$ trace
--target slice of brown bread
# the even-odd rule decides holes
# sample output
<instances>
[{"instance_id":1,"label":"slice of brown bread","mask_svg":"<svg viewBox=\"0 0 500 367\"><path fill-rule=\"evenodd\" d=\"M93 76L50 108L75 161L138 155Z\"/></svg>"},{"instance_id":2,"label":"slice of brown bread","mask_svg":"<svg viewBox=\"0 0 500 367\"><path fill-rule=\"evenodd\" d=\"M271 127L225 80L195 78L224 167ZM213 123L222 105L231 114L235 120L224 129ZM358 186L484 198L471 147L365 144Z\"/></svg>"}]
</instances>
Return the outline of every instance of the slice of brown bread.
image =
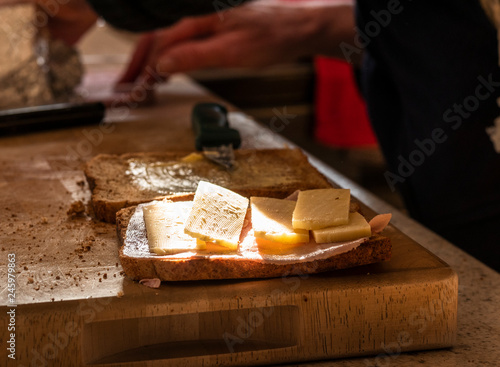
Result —
<instances>
[{"instance_id":1,"label":"slice of brown bread","mask_svg":"<svg viewBox=\"0 0 500 367\"><path fill-rule=\"evenodd\" d=\"M134 280L158 278L163 281L178 281L251 278L267 278L294 275L318 273L338 269L342 269L390 260L392 247L389 238L379 235L374 235L357 247L349 251L328 258L311 261L299 262L276 263L249 259L235 259L230 256L214 256L199 258L170 259L149 253L149 248L137 244L135 238L131 241L127 240L127 229L130 221L137 207L131 207L120 210L117 214L117 234L121 245L119 253L121 263L126 275Z\"/></svg>"},{"instance_id":2,"label":"slice of brown bread","mask_svg":"<svg viewBox=\"0 0 500 367\"><path fill-rule=\"evenodd\" d=\"M184 199L184 195L195 192L199 180L205 180L225 187L245 196L285 197L297 190L332 187L327 179L309 164L307 157L298 149L268 149L264 150L235 150L235 169L230 172L204 158L189 162L182 161L190 152L136 153L117 155L101 154L88 161L84 171L92 191L92 205L97 219L115 224L117 210L168 196L173 200L177 198Z\"/></svg>"}]
</instances>

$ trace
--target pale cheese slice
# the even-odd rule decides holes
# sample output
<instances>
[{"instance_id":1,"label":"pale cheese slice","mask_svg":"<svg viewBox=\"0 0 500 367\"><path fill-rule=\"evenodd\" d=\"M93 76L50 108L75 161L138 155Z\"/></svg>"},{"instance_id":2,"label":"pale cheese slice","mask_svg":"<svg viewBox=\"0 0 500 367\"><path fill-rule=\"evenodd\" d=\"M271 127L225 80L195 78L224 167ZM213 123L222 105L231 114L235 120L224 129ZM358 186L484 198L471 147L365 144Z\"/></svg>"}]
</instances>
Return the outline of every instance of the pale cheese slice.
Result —
<instances>
[{"instance_id":1,"label":"pale cheese slice","mask_svg":"<svg viewBox=\"0 0 500 367\"><path fill-rule=\"evenodd\" d=\"M335 226L311 231L316 242L317 243L325 243L349 241L371 236L371 228L369 224L361 214L355 212L349 214L349 220L348 224Z\"/></svg>"},{"instance_id":2,"label":"pale cheese slice","mask_svg":"<svg viewBox=\"0 0 500 367\"><path fill-rule=\"evenodd\" d=\"M314 230L339 225L347 224L349 219L350 197L350 189L316 189L312 190L300 191L298 195L297 201L293 215L292 224L294 229L301 229Z\"/></svg>"},{"instance_id":3,"label":"pale cheese slice","mask_svg":"<svg viewBox=\"0 0 500 367\"><path fill-rule=\"evenodd\" d=\"M292 226L292 218L296 203L295 201L278 199L265 197L250 197L251 209L251 219L255 237L284 244L292 244L309 242L309 230L295 229Z\"/></svg>"},{"instance_id":4,"label":"pale cheese slice","mask_svg":"<svg viewBox=\"0 0 500 367\"><path fill-rule=\"evenodd\" d=\"M204 248L198 245L195 239L183 233L184 224L193 206L193 201L187 201L185 202L155 202L149 205L143 206L143 212L149 247L150 251L160 255L165 255Z\"/></svg>"},{"instance_id":5,"label":"pale cheese slice","mask_svg":"<svg viewBox=\"0 0 500 367\"><path fill-rule=\"evenodd\" d=\"M248 199L229 190L205 181L200 181L197 190L195 194L193 207L185 223L184 232L189 235L206 242L210 242L227 247L231 249L237 249L247 210L249 201Z\"/></svg>"}]
</instances>

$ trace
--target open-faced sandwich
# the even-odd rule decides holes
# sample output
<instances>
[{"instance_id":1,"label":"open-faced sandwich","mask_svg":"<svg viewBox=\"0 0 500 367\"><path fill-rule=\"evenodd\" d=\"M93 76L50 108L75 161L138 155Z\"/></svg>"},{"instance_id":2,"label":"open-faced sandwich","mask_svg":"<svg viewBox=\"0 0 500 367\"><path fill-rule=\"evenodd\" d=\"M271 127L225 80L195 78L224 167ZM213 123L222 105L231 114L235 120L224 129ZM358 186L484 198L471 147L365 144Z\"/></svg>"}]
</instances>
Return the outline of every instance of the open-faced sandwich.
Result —
<instances>
[{"instance_id":1,"label":"open-faced sandwich","mask_svg":"<svg viewBox=\"0 0 500 367\"><path fill-rule=\"evenodd\" d=\"M117 230L121 244L120 259L126 275L136 280L156 278L165 281L280 277L285 275L317 273L335 269L340 269L389 260L391 253L390 239L380 234L390 219L390 215L379 215L368 222L362 214L355 210L360 207L351 204L350 191L346 189L325 188L298 191L292 195L282 199L259 196L245 197L223 187L201 180L192 200L174 202L169 200L154 201L123 209L117 213Z\"/></svg>"}]
</instances>

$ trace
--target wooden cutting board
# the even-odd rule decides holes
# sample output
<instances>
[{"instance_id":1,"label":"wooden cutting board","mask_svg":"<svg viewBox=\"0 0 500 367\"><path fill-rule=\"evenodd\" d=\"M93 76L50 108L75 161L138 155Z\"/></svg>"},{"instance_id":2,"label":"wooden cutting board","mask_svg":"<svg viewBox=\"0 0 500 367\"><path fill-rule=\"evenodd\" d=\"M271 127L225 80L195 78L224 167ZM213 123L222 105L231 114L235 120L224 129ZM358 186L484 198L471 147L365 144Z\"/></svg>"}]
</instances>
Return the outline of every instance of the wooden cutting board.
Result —
<instances>
[{"instance_id":1,"label":"wooden cutting board","mask_svg":"<svg viewBox=\"0 0 500 367\"><path fill-rule=\"evenodd\" d=\"M182 78L172 81L165 90L159 106L130 112L127 118L105 125L0 139L0 271L3 288L0 310L2 314L14 308L15 319L2 317L0 339L5 346L11 336L6 330L14 320L16 361L8 358L9 350L0 349L0 364L9 366L193 366L266 364L396 353L403 351L449 347L455 341L457 306L457 276L450 267L392 226L384 232L393 242L393 256L390 262L311 276L291 276L262 280L189 282L164 284L158 289L151 289L127 279L122 273L118 258L118 244L114 226L94 221L90 216L73 216L66 214L73 201L88 202L90 193L80 168L87 159L100 152L121 153L129 151L184 150L193 143L189 123L189 112L195 102L214 99ZM273 135L250 124L238 125L247 147L280 147L283 143ZM15 265L15 304L10 304L7 291L9 262Z\"/></svg>"}]
</instances>

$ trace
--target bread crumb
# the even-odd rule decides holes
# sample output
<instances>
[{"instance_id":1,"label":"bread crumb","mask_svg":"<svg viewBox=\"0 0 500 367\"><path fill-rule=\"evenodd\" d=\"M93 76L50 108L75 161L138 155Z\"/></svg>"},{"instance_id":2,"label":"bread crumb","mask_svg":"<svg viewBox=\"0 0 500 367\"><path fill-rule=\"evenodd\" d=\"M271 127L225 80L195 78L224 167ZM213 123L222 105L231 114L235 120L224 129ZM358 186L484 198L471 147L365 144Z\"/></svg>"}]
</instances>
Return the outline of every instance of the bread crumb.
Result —
<instances>
[{"instance_id":1,"label":"bread crumb","mask_svg":"<svg viewBox=\"0 0 500 367\"><path fill-rule=\"evenodd\" d=\"M46 217L41 217L40 225L41 224L48 224L48 221Z\"/></svg>"},{"instance_id":2,"label":"bread crumb","mask_svg":"<svg viewBox=\"0 0 500 367\"><path fill-rule=\"evenodd\" d=\"M122 298L124 295L123 291L119 291L117 294L118 299L119 298Z\"/></svg>"},{"instance_id":3,"label":"bread crumb","mask_svg":"<svg viewBox=\"0 0 500 367\"><path fill-rule=\"evenodd\" d=\"M91 250L92 242L95 240L92 238L86 238L84 242L80 243L80 247L74 250L75 253L79 254L79 258L81 258L84 256L81 254L87 252Z\"/></svg>"},{"instance_id":4,"label":"bread crumb","mask_svg":"<svg viewBox=\"0 0 500 367\"><path fill-rule=\"evenodd\" d=\"M73 217L82 216L85 212L85 207L82 201L80 200L73 202L67 212L67 215L71 217Z\"/></svg>"},{"instance_id":5,"label":"bread crumb","mask_svg":"<svg viewBox=\"0 0 500 367\"><path fill-rule=\"evenodd\" d=\"M33 284L34 283L34 279L31 277L29 277L27 283L28 284Z\"/></svg>"}]
</instances>

